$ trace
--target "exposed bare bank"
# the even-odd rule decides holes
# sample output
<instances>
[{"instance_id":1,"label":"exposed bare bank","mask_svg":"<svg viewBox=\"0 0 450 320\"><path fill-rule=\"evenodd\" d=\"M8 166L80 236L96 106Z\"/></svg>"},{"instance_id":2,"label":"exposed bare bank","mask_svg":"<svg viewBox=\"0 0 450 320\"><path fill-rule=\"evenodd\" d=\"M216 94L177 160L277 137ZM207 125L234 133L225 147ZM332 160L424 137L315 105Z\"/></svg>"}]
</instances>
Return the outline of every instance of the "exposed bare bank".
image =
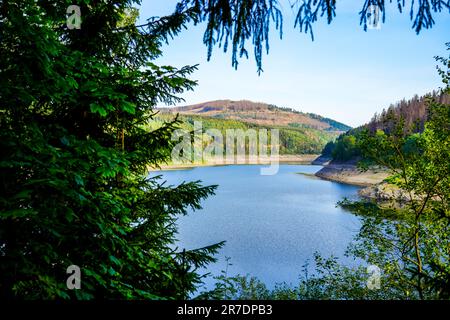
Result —
<instances>
[{"instance_id":1,"label":"exposed bare bank","mask_svg":"<svg viewBox=\"0 0 450 320\"><path fill-rule=\"evenodd\" d=\"M265 158L251 159L244 157L234 159L234 161L229 163L225 161L206 161L197 163L193 162L189 162L177 164L163 164L158 168L150 167L149 169L150 171L163 170L172 170L205 166L231 165L240 164L269 164L274 161L274 160L269 157ZM311 164L314 160L318 158L318 155L312 154L306 154L304 155L279 155L277 162L285 164Z\"/></svg>"},{"instance_id":2,"label":"exposed bare bank","mask_svg":"<svg viewBox=\"0 0 450 320\"><path fill-rule=\"evenodd\" d=\"M364 172L358 169L356 165L352 164L328 164L318 171L315 175L323 179L356 185L361 186L372 186L376 184L380 183L390 175L386 170L382 169L372 169Z\"/></svg>"}]
</instances>

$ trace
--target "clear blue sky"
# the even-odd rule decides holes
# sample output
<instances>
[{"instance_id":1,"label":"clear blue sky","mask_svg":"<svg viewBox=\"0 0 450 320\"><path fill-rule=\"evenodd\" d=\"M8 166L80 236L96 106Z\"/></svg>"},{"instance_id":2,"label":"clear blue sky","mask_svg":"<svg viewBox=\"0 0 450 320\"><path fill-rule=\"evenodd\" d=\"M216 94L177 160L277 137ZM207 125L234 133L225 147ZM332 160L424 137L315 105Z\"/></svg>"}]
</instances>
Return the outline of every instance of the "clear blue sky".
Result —
<instances>
[{"instance_id":1,"label":"clear blue sky","mask_svg":"<svg viewBox=\"0 0 450 320\"><path fill-rule=\"evenodd\" d=\"M315 40L293 28L294 14L286 0L281 0L284 17L284 35L281 41L273 29L269 54L263 57L263 72L259 77L253 56L241 61L237 70L231 67L231 51L225 54L217 46L210 62L206 58L207 51L202 41L205 25L190 27L163 48L164 56L156 62L179 67L186 65L199 64L199 69L191 78L199 81L195 91L182 94L186 102L180 105L223 99L239 100L243 99L270 103L303 111L316 113L355 126L365 123L377 112L401 99L424 94L442 85L435 68L434 55L449 56L444 43L450 41L450 15L448 11L433 15L436 25L431 29L424 29L418 36L411 28L412 23L409 19L409 7L401 15L396 8L395 3L387 5L386 21L379 30L369 30L365 33L359 23L359 14L364 0L339 0L337 6L337 16L329 26L324 19L314 25ZM173 12L177 0L143 0L140 10L141 23L151 16L162 16Z\"/></svg>"}]
</instances>

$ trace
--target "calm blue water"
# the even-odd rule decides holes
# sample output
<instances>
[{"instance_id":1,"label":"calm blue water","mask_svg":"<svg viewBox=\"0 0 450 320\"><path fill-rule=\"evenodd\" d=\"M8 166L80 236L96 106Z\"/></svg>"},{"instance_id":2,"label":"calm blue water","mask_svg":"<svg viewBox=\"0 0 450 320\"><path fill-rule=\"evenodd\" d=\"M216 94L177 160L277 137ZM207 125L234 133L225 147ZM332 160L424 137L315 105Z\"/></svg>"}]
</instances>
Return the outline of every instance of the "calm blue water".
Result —
<instances>
[{"instance_id":1,"label":"calm blue water","mask_svg":"<svg viewBox=\"0 0 450 320\"><path fill-rule=\"evenodd\" d=\"M322 166L302 165L281 165L278 174L271 176L261 176L259 165L236 165L234 166L202 167L187 170L169 171L162 172L164 178L170 184L177 184L185 181L202 180L204 185L219 184L216 195L210 197L202 203L204 208L179 219L179 247L189 249L202 247L225 240L227 245L218 254L219 262L207 268L210 273L217 275L226 267L225 257L231 257L232 266L228 267L228 274L250 274L258 277L270 287L279 282L296 284L303 264L309 259L312 263L314 251L318 251L325 256L334 255L342 258L348 244L359 230L360 223L357 217L335 205L342 197L356 198L358 187L322 180L296 173L313 173L319 170ZM212 281L207 281L209 287Z\"/></svg>"}]
</instances>

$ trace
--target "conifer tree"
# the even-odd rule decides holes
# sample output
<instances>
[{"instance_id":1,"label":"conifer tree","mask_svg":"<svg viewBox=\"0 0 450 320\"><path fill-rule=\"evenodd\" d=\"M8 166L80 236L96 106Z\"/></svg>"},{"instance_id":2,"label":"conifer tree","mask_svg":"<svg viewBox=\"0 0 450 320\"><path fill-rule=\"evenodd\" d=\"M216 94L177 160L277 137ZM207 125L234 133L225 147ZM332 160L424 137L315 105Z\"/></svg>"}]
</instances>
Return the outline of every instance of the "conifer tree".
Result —
<instances>
[{"instance_id":1,"label":"conifer tree","mask_svg":"<svg viewBox=\"0 0 450 320\"><path fill-rule=\"evenodd\" d=\"M0 219L0 291L3 298L79 298L186 298L202 278L197 269L214 260L212 255L221 244L189 251L175 248L176 217L186 213L188 208L199 209L201 200L214 192L214 186L203 186L196 182L185 183L178 186L165 186L158 177L148 177L148 166L155 166L167 160L171 151L170 134L177 125L176 120L155 131L146 131L145 124L152 119L154 106L159 102L170 104L179 101L178 94L194 87L195 82L186 78L195 70L195 66L182 67L158 66L151 61L161 54L160 45L169 37L177 33L186 20L185 16L177 14L150 22L144 29L135 26L136 13L130 9L130 1L83 1L80 29L66 27L66 10L72 1L6 1L0 4L0 92L1 102ZM70 290L66 287L67 267L77 265L81 272L81 290Z\"/></svg>"}]
</instances>

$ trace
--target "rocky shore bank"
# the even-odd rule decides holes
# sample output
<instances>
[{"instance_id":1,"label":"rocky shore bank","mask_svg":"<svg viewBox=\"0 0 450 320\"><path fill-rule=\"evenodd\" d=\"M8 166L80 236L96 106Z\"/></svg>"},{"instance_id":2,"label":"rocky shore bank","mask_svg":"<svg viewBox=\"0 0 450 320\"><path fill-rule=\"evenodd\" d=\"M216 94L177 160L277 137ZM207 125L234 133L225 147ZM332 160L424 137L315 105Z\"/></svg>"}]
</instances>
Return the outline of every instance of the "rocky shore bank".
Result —
<instances>
[{"instance_id":1,"label":"rocky shore bank","mask_svg":"<svg viewBox=\"0 0 450 320\"><path fill-rule=\"evenodd\" d=\"M339 182L355 185L362 186L372 186L376 184L380 183L390 175L386 170L382 169L372 169L367 171L363 171L359 170L355 164L341 163L330 163L317 172L315 175L323 179Z\"/></svg>"},{"instance_id":2,"label":"rocky shore bank","mask_svg":"<svg viewBox=\"0 0 450 320\"><path fill-rule=\"evenodd\" d=\"M356 165L356 163L334 163L332 162L325 166L315 174L316 176L327 180L365 187L358 192L361 197L368 199L372 199L380 202L384 202L393 200L400 201L408 201L409 197L399 188L383 181L391 174L386 169L380 168L375 168L365 171L361 171Z\"/></svg>"}]
</instances>

